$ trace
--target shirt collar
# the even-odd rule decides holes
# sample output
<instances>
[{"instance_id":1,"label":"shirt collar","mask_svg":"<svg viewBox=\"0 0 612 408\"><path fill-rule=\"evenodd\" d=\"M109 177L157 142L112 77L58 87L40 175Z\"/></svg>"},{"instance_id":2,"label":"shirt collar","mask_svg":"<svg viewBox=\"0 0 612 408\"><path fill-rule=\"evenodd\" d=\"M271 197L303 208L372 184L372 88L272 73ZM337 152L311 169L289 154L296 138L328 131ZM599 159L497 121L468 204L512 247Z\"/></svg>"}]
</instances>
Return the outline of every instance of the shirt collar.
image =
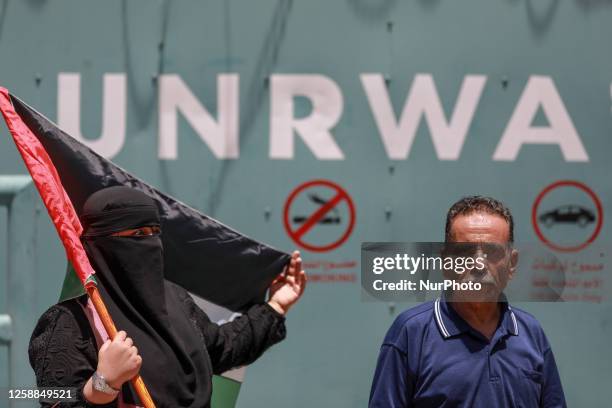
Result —
<instances>
[{"instance_id":1,"label":"shirt collar","mask_svg":"<svg viewBox=\"0 0 612 408\"><path fill-rule=\"evenodd\" d=\"M445 339L462 333L466 333L472 329L466 321L462 318L457 313L446 300L444 295L434 301L434 315L436 323L442 335ZM500 325L500 329L504 330L509 334L518 336L519 332L517 320L515 315L504 294L499 302L502 306L502 321Z\"/></svg>"}]
</instances>

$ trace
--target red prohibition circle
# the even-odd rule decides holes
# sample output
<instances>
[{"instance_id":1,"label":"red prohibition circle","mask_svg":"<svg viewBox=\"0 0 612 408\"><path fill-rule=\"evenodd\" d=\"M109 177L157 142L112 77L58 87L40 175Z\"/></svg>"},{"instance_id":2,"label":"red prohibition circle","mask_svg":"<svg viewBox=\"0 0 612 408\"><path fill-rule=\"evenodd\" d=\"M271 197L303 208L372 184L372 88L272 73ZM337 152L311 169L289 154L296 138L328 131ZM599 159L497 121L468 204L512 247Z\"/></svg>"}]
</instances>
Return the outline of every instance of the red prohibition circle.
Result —
<instances>
[{"instance_id":1,"label":"red prohibition circle","mask_svg":"<svg viewBox=\"0 0 612 408\"><path fill-rule=\"evenodd\" d=\"M283 213L283 218L285 230L293 241L302 248L315 252L325 252L330 251L338 247L348 239L354 227L355 221L355 208L352 199L344 189L335 183L328 180L318 179L303 183L293 190L286 200ZM313 227L316 223L325 213L338 204L345 201L349 209L349 222L348 227L339 239L328 244L319 246L310 244L303 240L302 236ZM308 218L300 228L293 230L290 223L289 212L291 205L296 197L307 188L323 186L333 189L336 193L335 197Z\"/></svg>"},{"instance_id":2,"label":"red prohibition circle","mask_svg":"<svg viewBox=\"0 0 612 408\"><path fill-rule=\"evenodd\" d=\"M552 249L562 252L575 252L583 249L593 242L599 234L603 223L603 207L597 195L587 186L580 182L572 180L560 180L549 185L539 193L532 207L532 223L535 231L539 239L546 245ZM537 221L537 210L544 196L554 189L565 186L574 187L579 189L586 193L592 200L595 203L597 211L597 223L595 229L589 238L584 242L578 245L570 246L562 246L554 243L545 237L540 228Z\"/></svg>"}]
</instances>

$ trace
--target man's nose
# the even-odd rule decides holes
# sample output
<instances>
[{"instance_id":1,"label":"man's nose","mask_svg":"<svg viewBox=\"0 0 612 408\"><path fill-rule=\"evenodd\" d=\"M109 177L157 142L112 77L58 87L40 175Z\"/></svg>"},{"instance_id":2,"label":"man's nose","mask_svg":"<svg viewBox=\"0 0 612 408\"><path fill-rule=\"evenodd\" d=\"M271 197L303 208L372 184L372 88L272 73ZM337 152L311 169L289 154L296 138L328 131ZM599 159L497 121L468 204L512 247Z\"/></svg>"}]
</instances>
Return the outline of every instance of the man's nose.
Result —
<instances>
[{"instance_id":1,"label":"man's nose","mask_svg":"<svg viewBox=\"0 0 612 408\"><path fill-rule=\"evenodd\" d=\"M475 267L473 267L470 271L470 275L477 277L481 277L487 274L488 272L487 268L486 267L481 269L479 269Z\"/></svg>"},{"instance_id":2,"label":"man's nose","mask_svg":"<svg viewBox=\"0 0 612 408\"><path fill-rule=\"evenodd\" d=\"M474 266L470 272L476 276L481 276L486 274L487 270L486 266L480 269L475 266L479 264L479 263L474 262L478 259L482 260L486 260L486 255L482 248L482 247L478 246L476 249L474 255L473 253Z\"/></svg>"},{"instance_id":3,"label":"man's nose","mask_svg":"<svg viewBox=\"0 0 612 408\"><path fill-rule=\"evenodd\" d=\"M485 253L481 247L479 247L474 251L476 252L472 255L474 260L474 266L470 271L470 275L477 277L481 277L487 274L488 272L487 267L479 268L475 267L479 264L475 262L476 259L486 259Z\"/></svg>"}]
</instances>

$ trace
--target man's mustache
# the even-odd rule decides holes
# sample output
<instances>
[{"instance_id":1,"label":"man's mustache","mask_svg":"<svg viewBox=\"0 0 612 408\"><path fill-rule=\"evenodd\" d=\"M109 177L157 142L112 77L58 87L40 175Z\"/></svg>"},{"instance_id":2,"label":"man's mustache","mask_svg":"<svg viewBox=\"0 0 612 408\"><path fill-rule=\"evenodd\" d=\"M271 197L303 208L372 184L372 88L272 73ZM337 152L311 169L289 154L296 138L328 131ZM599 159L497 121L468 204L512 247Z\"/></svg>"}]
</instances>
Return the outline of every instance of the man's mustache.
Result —
<instances>
[{"instance_id":1,"label":"man's mustache","mask_svg":"<svg viewBox=\"0 0 612 408\"><path fill-rule=\"evenodd\" d=\"M486 285L497 285L497 282L494 277L490 274L488 270L484 269L476 273L470 272L467 276L464 282L480 283Z\"/></svg>"}]
</instances>

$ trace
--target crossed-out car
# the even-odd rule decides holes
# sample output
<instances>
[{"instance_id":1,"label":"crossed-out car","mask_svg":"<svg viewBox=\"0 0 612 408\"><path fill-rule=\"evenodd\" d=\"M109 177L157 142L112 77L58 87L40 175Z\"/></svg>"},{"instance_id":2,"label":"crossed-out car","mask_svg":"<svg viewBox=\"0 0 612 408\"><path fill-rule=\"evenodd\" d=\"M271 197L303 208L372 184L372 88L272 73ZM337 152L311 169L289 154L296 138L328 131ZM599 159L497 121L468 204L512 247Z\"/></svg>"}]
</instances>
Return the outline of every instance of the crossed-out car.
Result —
<instances>
[{"instance_id":1,"label":"crossed-out car","mask_svg":"<svg viewBox=\"0 0 612 408\"><path fill-rule=\"evenodd\" d=\"M577 224L581 227L584 227L588 224L594 222L596 218L594 213L590 210L581 206L575 205L565 205L546 212L539 215L539 219L545 226L550 227L557 223L570 223Z\"/></svg>"}]
</instances>

